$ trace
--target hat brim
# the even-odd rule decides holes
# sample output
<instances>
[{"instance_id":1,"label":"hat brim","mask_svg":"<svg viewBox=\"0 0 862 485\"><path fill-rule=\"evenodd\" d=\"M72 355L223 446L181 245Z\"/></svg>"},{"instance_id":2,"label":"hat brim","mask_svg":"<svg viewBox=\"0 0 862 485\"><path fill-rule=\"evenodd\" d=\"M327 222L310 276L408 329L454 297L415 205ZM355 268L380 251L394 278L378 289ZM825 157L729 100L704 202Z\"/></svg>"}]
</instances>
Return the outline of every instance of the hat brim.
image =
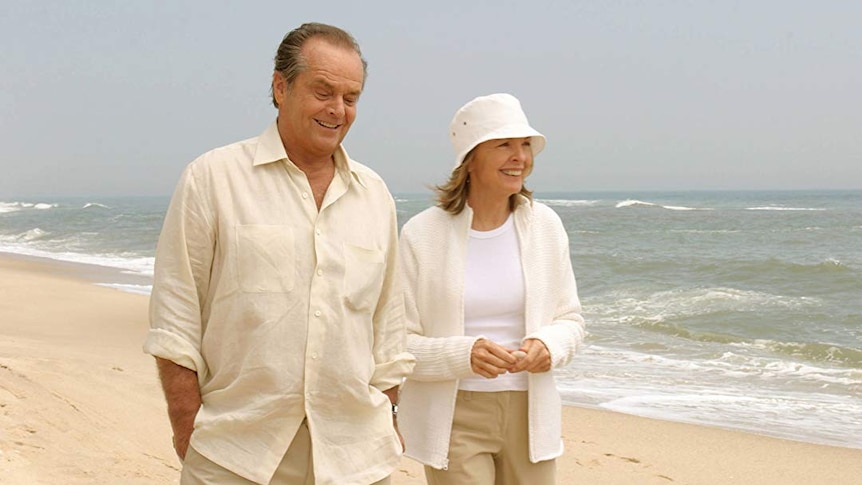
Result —
<instances>
[{"instance_id":1,"label":"hat brim","mask_svg":"<svg viewBox=\"0 0 862 485\"><path fill-rule=\"evenodd\" d=\"M520 138L531 137L531 146L534 159L544 148L546 143L546 137L528 125L521 125L513 126L509 125L494 131L490 132L479 138L472 144L457 154L455 168L460 167L466 156L477 146L485 141L497 139Z\"/></svg>"}]
</instances>

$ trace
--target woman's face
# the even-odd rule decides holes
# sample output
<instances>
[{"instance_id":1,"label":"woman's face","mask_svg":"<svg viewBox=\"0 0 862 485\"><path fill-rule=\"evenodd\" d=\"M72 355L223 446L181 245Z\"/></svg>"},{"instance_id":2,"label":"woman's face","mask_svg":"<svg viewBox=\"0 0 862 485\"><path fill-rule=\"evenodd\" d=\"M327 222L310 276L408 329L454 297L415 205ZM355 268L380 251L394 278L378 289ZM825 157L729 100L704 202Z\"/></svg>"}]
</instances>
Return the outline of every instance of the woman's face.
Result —
<instances>
[{"instance_id":1,"label":"woman's face","mask_svg":"<svg viewBox=\"0 0 862 485\"><path fill-rule=\"evenodd\" d=\"M524 179L531 173L533 162L532 158L531 137L488 140L476 146L468 170L470 181L470 193L474 196L507 198L511 195L519 193L524 183Z\"/></svg>"}]
</instances>

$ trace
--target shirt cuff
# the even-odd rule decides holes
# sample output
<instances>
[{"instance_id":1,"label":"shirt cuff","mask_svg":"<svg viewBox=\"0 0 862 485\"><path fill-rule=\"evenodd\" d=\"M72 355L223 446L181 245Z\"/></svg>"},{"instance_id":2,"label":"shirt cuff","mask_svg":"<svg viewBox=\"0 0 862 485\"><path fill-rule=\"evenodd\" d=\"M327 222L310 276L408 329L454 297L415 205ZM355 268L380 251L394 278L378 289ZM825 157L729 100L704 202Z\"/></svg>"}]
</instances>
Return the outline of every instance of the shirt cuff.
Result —
<instances>
[{"instance_id":1,"label":"shirt cuff","mask_svg":"<svg viewBox=\"0 0 862 485\"><path fill-rule=\"evenodd\" d=\"M148 334L143 347L145 353L167 360L171 361L178 365L185 367L198 373L199 379L205 375L207 368L202 356L198 350L187 341L181 338L175 334L159 328L149 330Z\"/></svg>"},{"instance_id":2,"label":"shirt cuff","mask_svg":"<svg viewBox=\"0 0 862 485\"><path fill-rule=\"evenodd\" d=\"M525 337L524 340L531 339L536 339L541 341L545 345L549 352L551 357L551 366L555 368L566 365L570 362L574 354L576 353L580 343L584 338L582 330L575 322L564 322L558 321L553 324L541 328L535 332Z\"/></svg>"},{"instance_id":3,"label":"shirt cuff","mask_svg":"<svg viewBox=\"0 0 862 485\"><path fill-rule=\"evenodd\" d=\"M371 379L371 385L383 391L399 386L404 378L411 374L415 363L415 357L411 354L406 352L402 352L393 357L392 361L377 364Z\"/></svg>"}]
</instances>

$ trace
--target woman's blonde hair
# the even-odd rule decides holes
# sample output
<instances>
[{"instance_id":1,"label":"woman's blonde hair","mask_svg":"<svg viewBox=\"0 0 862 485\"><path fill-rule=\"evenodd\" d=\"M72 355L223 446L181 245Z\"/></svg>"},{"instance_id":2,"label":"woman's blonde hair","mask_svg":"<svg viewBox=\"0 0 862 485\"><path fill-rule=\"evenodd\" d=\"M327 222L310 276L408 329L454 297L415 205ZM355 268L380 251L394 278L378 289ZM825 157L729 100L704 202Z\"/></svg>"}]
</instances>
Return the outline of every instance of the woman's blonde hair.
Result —
<instances>
[{"instance_id":1,"label":"woman's blonde hair","mask_svg":"<svg viewBox=\"0 0 862 485\"><path fill-rule=\"evenodd\" d=\"M464 158L463 163L453 170L450 175L448 181L443 184L434 186L433 189L436 195L437 206L454 215L460 214L466 205L468 199L470 188L470 180L468 168L473 159L476 150L475 146ZM511 195L509 199L509 206L510 210L514 210L518 196L523 196L532 202L532 192L523 184L519 193Z\"/></svg>"}]
</instances>

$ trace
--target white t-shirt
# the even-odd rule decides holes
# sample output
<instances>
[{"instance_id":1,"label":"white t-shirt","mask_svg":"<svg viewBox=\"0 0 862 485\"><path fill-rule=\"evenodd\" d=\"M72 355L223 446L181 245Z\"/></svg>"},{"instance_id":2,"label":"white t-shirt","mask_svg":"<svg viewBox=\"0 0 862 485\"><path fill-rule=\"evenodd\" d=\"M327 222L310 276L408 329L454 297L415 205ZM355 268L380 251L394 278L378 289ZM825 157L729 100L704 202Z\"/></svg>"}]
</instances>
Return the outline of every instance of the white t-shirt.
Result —
<instances>
[{"instance_id":1,"label":"white t-shirt","mask_svg":"<svg viewBox=\"0 0 862 485\"><path fill-rule=\"evenodd\" d=\"M525 332L525 286L518 242L512 214L501 227L488 231L469 230L469 234L465 272L465 336L482 336L512 350L520 348ZM492 379L476 375L461 379L459 385L462 390L489 392L518 390L527 391L528 381L526 371L515 374L504 374Z\"/></svg>"}]
</instances>

